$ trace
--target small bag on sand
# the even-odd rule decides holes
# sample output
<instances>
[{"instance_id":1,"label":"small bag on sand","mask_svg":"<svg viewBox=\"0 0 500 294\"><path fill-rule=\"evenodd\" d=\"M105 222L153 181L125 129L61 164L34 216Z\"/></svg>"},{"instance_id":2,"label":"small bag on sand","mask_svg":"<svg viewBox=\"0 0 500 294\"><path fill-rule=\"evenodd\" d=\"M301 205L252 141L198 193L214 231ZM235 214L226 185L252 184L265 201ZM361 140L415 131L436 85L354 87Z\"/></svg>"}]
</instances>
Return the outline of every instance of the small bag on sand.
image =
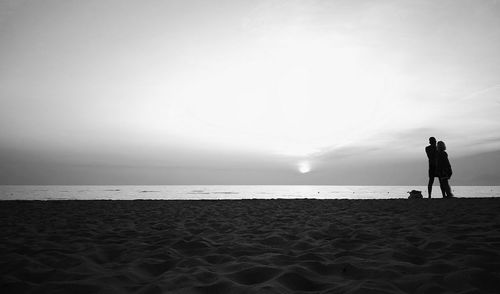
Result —
<instances>
[{"instance_id":1,"label":"small bag on sand","mask_svg":"<svg viewBox=\"0 0 500 294\"><path fill-rule=\"evenodd\" d=\"M421 191L415 190L411 190L413 191L406 192L410 194L408 198L409 199L423 199L423 195L422 195Z\"/></svg>"}]
</instances>

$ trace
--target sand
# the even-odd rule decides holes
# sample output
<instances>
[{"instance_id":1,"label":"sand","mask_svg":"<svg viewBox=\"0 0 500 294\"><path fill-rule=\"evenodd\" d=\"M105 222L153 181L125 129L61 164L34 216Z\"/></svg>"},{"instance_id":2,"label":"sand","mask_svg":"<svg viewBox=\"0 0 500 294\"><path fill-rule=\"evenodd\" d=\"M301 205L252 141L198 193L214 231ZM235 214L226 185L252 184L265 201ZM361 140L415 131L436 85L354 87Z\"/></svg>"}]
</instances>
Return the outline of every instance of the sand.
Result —
<instances>
[{"instance_id":1,"label":"sand","mask_svg":"<svg viewBox=\"0 0 500 294\"><path fill-rule=\"evenodd\" d=\"M426 199L422 200L258 200L210 201L0 201L1 244L0 253L1 293L305 293L500 293L500 199Z\"/></svg>"}]
</instances>

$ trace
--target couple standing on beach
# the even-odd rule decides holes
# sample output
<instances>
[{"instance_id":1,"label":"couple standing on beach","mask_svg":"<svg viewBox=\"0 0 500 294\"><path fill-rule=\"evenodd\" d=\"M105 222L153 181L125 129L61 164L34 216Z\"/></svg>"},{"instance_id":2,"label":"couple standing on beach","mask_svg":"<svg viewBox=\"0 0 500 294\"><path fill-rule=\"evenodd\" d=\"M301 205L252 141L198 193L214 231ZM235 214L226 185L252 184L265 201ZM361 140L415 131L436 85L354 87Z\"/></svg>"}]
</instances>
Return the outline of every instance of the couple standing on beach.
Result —
<instances>
[{"instance_id":1,"label":"couple standing on beach","mask_svg":"<svg viewBox=\"0 0 500 294\"><path fill-rule=\"evenodd\" d=\"M436 139L433 137L429 137L429 143L430 145L425 148L426 153L429 160L429 172L428 193L428 197L431 198L432 188L435 177L438 177L441 191L444 198L450 198L454 196L451 191L451 188L448 182L452 175L452 171L450 163L448 159L448 155L445 150L446 150L446 146L444 142L440 141L436 143Z\"/></svg>"}]
</instances>

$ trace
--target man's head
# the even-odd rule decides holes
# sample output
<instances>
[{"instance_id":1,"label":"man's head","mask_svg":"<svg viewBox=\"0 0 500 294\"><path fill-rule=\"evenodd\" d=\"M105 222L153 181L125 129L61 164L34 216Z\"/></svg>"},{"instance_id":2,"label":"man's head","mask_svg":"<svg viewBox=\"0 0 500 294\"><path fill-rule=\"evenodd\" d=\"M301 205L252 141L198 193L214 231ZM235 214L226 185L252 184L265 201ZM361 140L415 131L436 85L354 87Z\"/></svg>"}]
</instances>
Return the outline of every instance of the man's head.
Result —
<instances>
[{"instance_id":1,"label":"man's head","mask_svg":"<svg viewBox=\"0 0 500 294\"><path fill-rule=\"evenodd\" d=\"M436 144L436 139L434 137L430 137L429 140L429 144L435 146Z\"/></svg>"}]
</instances>

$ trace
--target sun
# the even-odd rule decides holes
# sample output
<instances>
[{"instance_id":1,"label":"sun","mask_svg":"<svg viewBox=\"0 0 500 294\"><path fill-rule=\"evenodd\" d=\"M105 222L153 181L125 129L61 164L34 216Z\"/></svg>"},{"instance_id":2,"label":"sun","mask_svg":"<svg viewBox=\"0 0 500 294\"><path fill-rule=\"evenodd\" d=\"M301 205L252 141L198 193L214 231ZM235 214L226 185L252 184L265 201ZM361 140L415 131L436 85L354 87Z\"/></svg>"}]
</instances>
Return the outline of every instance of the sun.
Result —
<instances>
[{"instance_id":1,"label":"sun","mask_svg":"<svg viewBox=\"0 0 500 294\"><path fill-rule=\"evenodd\" d=\"M305 174L303 173L307 173L311 171L311 167L309 163L307 162L301 162L300 164L299 162L298 168L299 172Z\"/></svg>"}]
</instances>

